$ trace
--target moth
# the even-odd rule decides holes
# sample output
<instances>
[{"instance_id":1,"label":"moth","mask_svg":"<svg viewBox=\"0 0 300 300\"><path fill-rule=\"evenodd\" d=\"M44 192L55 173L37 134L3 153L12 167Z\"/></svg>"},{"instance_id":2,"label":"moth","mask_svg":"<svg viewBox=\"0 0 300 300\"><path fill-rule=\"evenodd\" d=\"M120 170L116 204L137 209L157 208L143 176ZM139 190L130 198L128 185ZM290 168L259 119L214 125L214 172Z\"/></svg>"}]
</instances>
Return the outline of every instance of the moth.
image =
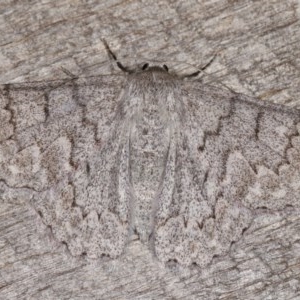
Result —
<instances>
[{"instance_id":1,"label":"moth","mask_svg":"<svg viewBox=\"0 0 300 300\"><path fill-rule=\"evenodd\" d=\"M158 259L163 262L175 261L184 266L195 264L202 267L210 263L214 256L228 254L231 243L239 241L257 213L263 208L265 212L284 211L288 206L299 210L300 196L300 110L269 103L217 87L205 85L199 81L187 81L169 71L167 66L145 65L140 69L129 69L120 63L106 44L109 53L123 72L118 75L18 84L1 85L0 112L0 179L9 188L28 188L32 193L30 203L59 242L66 244L71 254L75 256L85 255L96 259L105 256L115 259L122 254L134 232L143 243L148 243Z\"/></svg>"}]
</instances>

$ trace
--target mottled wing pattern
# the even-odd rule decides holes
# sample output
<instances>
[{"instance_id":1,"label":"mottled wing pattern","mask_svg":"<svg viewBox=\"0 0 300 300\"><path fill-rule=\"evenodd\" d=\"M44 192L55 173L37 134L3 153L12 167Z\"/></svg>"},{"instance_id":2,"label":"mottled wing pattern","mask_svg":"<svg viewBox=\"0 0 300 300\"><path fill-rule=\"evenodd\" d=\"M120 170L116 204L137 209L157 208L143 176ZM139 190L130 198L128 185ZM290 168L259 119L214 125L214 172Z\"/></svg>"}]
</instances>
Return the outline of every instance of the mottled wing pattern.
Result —
<instances>
[{"instance_id":1,"label":"mottled wing pattern","mask_svg":"<svg viewBox=\"0 0 300 300\"><path fill-rule=\"evenodd\" d=\"M104 75L101 79L77 80L7 85L3 86L1 91L0 166L0 180L4 181L6 187L21 188L26 187L33 191L31 204L40 215L44 223L50 227L53 234L58 241L66 244L72 255L86 254L91 257L109 256L113 258L122 253L128 236L128 202L129 192L127 178L128 145L127 128L122 122L123 118L119 100L122 96L123 77L111 76L107 79Z\"/></svg>"},{"instance_id":2,"label":"mottled wing pattern","mask_svg":"<svg viewBox=\"0 0 300 300\"><path fill-rule=\"evenodd\" d=\"M157 257L163 262L174 261L186 266L193 264L205 266L217 255L228 253L231 244L241 239L243 233L250 225L255 215L263 208L265 212L284 211L287 205L299 210L300 202L300 111L279 105L274 105L218 88L181 80L167 73L162 69L155 67L146 71L124 76L113 76L54 82L14 85L6 85L1 88L0 117L0 180L2 195L9 195L12 190L25 189L31 192L31 203L58 241L66 244L72 255L78 256L84 254L94 258L105 256L116 258L123 252L130 233L135 232L144 243L150 238Z\"/></svg>"},{"instance_id":3,"label":"mottled wing pattern","mask_svg":"<svg viewBox=\"0 0 300 300\"><path fill-rule=\"evenodd\" d=\"M217 88L194 83L186 83L181 90L181 95L177 95L178 101L182 101L182 115L177 125L169 155L169 163L166 169L162 191L159 200L159 206L155 231L155 247L158 258L163 261L176 261L185 266L195 263L200 266L207 265L214 256L227 253L231 244L241 238L244 230L249 227L256 209L263 208L268 212L282 210L287 206L300 207L300 110L288 109L281 105L275 105Z\"/></svg>"}]
</instances>

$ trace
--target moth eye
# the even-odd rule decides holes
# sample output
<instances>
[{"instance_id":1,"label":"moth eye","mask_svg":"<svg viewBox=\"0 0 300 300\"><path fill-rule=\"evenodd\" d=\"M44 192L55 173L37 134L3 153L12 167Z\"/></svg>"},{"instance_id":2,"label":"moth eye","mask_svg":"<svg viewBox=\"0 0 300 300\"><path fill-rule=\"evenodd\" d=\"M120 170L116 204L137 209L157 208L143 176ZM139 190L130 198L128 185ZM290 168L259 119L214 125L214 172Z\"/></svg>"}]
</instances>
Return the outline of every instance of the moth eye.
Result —
<instances>
[{"instance_id":1,"label":"moth eye","mask_svg":"<svg viewBox=\"0 0 300 300\"><path fill-rule=\"evenodd\" d=\"M146 70L149 66L149 65L150 64L146 63L142 66L142 70Z\"/></svg>"},{"instance_id":2,"label":"moth eye","mask_svg":"<svg viewBox=\"0 0 300 300\"><path fill-rule=\"evenodd\" d=\"M164 64L163 67L166 72L170 71L169 70L168 66Z\"/></svg>"}]
</instances>

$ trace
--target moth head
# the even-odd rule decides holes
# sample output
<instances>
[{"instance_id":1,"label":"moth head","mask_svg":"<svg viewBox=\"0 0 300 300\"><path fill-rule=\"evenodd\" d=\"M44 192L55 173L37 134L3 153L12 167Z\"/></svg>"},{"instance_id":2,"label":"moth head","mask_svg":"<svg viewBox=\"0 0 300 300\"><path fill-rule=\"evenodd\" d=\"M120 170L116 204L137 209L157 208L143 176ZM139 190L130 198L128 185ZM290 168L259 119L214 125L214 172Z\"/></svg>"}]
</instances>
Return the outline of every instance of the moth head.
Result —
<instances>
[{"instance_id":1,"label":"moth head","mask_svg":"<svg viewBox=\"0 0 300 300\"><path fill-rule=\"evenodd\" d=\"M163 64L165 65L160 66L154 65L156 66L149 66L149 63L145 63L145 65L144 63L141 69L142 71L157 72L163 72L168 73L169 69L168 69L167 65Z\"/></svg>"}]
</instances>

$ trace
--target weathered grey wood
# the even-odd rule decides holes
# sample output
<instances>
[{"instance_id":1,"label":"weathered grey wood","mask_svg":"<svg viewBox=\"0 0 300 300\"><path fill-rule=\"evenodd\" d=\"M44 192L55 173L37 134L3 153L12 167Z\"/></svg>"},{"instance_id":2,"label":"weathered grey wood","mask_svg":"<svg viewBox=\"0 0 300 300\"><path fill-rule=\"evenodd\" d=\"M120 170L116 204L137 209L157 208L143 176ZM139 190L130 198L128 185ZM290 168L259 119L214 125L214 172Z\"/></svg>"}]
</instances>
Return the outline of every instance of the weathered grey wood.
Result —
<instances>
[{"instance_id":1,"label":"weathered grey wood","mask_svg":"<svg viewBox=\"0 0 300 300\"><path fill-rule=\"evenodd\" d=\"M159 60L184 72L192 70L186 65L171 62L182 61L199 66L204 65L217 52L217 58L206 72L213 74L203 79L209 81L216 80L238 91L269 101L279 102L295 106L300 104L300 59L300 6L299 1L206 1L110 1L23 1L7 1L0 2L0 82L47 80L66 77L60 70L61 65L79 76L94 74L106 74L112 71L100 38L105 37L113 49L124 62ZM9 201L1 196L1 185L0 181L0 299L300 299L300 217L275 216L268 219L257 218L243 240L232 246L231 255L216 258L213 264L200 272L167 269L154 259L148 248L137 241L132 241L124 256L113 262L92 261L72 258L63 246L57 245L45 234L46 229L32 208L28 206L26 190L13 190Z\"/></svg>"}]
</instances>

